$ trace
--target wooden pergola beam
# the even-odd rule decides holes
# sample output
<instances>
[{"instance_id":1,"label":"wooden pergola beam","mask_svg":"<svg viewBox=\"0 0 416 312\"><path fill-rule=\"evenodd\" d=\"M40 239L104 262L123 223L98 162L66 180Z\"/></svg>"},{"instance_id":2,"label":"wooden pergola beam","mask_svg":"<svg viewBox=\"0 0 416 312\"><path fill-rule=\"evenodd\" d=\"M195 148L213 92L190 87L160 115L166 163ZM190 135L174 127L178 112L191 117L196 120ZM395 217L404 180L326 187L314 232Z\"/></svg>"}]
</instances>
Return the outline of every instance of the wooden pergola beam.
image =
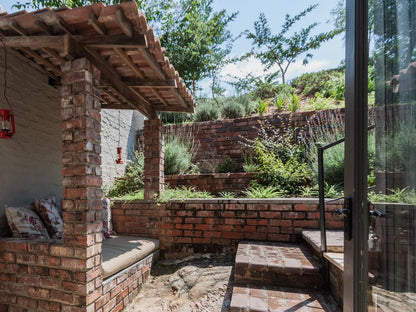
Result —
<instances>
[{"instance_id":1,"label":"wooden pergola beam","mask_svg":"<svg viewBox=\"0 0 416 312\"><path fill-rule=\"evenodd\" d=\"M104 35L99 35L90 37L71 36L81 46L92 48L130 48L147 47L147 41L145 35L138 35L131 38L121 35L116 36ZM10 48L23 48L40 49L47 48L59 50L62 50L63 47L68 35L56 35L32 36L23 35L19 36L8 36L3 39L5 45Z\"/></svg>"},{"instance_id":2,"label":"wooden pergola beam","mask_svg":"<svg viewBox=\"0 0 416 312\"><path fill-rule=\"evenodd\" d=\"M141 79L127 79L129 80L124 79L124 82L129 86L133 87L152 88L169 88L167 89L173 88L177 88L177 84L176 80L172 79L165 80L161 80Z\"/></svg>"}]
</instances>

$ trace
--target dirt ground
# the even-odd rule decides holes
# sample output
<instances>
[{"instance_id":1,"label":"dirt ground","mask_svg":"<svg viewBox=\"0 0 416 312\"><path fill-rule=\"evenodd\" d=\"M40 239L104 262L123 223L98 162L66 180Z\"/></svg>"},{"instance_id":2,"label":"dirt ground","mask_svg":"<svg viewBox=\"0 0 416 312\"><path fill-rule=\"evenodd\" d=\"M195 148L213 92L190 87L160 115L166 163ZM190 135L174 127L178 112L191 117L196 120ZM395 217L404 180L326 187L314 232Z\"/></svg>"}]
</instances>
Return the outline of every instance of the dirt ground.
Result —
<instances>
[{"instance_id":1,"label":"dirt ground","mask_svg":"<svg viewBox=\"0 0 416 312\"><path fill-rule=\"evenodd\" d=\"M233 275L234 255L226 254L204 254L202 255L196 255L177 260L163 260L158 262L152 270L150 279L144 286L133 302L129 305L125 311L130 312L229 312L232 291Z\"/></svg>"}]
</instances>

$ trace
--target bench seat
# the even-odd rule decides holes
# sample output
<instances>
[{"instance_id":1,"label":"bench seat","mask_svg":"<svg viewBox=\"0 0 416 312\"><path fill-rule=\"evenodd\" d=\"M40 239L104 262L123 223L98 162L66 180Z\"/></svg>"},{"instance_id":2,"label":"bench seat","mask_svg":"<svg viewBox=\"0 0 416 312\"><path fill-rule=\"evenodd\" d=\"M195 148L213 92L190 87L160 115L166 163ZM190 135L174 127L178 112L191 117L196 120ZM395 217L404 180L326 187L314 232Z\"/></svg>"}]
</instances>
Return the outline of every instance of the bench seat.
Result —
<instances>
[{"instance_id":1,"label":"bench seat","mask_svg":"<svg viewBox=\"0 0 416 312\"><path fill-rule=\"evenodd\" d=\"M103 277L104 279L120 271L141 260L159 248L159 241L155 239L144 238L131 236L123 236L113 236L109 239L103 240L102 251L103 261L102 265L103 271Z\"/></svg>"}]
</instances>

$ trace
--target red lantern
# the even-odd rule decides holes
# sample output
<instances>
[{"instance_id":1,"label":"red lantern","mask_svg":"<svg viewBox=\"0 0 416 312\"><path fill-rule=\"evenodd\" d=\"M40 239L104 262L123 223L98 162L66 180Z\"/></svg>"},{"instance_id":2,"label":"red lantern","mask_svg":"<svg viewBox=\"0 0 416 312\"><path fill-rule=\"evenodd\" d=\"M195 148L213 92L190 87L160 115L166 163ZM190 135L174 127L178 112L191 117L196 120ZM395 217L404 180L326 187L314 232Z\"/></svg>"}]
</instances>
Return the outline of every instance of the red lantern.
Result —
<instances>
[{"instance_id":1,"label":"red lantern","mask_svg":"<svg viewBox=\"0 0 416 312\"><path fill-rule=\"evenodd\" d=\"M124 163L122 159L122 147L117 147L118 159L116 159L116 163L118 164L122 164Z\"/></svg>"},{"instance_id":2,"label":"red lantern","mask_svg":"<svg viewBox=\"0 0 416 312\"><path fill-rule=\"evenodd\" d=\"M12 112L10 110L6 109L0 109L0 120L1 124L0 133L0 139L11 139L15 132L14 116Z\"/></svg>"}]
</instances>

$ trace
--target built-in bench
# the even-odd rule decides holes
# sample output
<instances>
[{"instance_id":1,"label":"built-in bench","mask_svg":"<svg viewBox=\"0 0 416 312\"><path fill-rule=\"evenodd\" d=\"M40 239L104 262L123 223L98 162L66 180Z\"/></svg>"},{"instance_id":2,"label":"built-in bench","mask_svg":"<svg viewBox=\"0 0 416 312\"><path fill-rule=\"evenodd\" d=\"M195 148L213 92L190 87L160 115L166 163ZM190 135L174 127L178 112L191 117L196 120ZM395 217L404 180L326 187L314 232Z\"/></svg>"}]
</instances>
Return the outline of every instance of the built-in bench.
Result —
<instances>
[{"instance_id":1,"label":"built-in bench","mask_svg":"<svg viewBox=\"0 0 416 312\"><path fill-rule=\"evenodd\" d=\"M105 279L121 271L138 262L159 249L159 241L155 239L142 238L131 236L113 236L112 238L104 240L102 246L102 252L103 260L102 264L103 272L103 278Z\"/></svg>"}]
</instances>

